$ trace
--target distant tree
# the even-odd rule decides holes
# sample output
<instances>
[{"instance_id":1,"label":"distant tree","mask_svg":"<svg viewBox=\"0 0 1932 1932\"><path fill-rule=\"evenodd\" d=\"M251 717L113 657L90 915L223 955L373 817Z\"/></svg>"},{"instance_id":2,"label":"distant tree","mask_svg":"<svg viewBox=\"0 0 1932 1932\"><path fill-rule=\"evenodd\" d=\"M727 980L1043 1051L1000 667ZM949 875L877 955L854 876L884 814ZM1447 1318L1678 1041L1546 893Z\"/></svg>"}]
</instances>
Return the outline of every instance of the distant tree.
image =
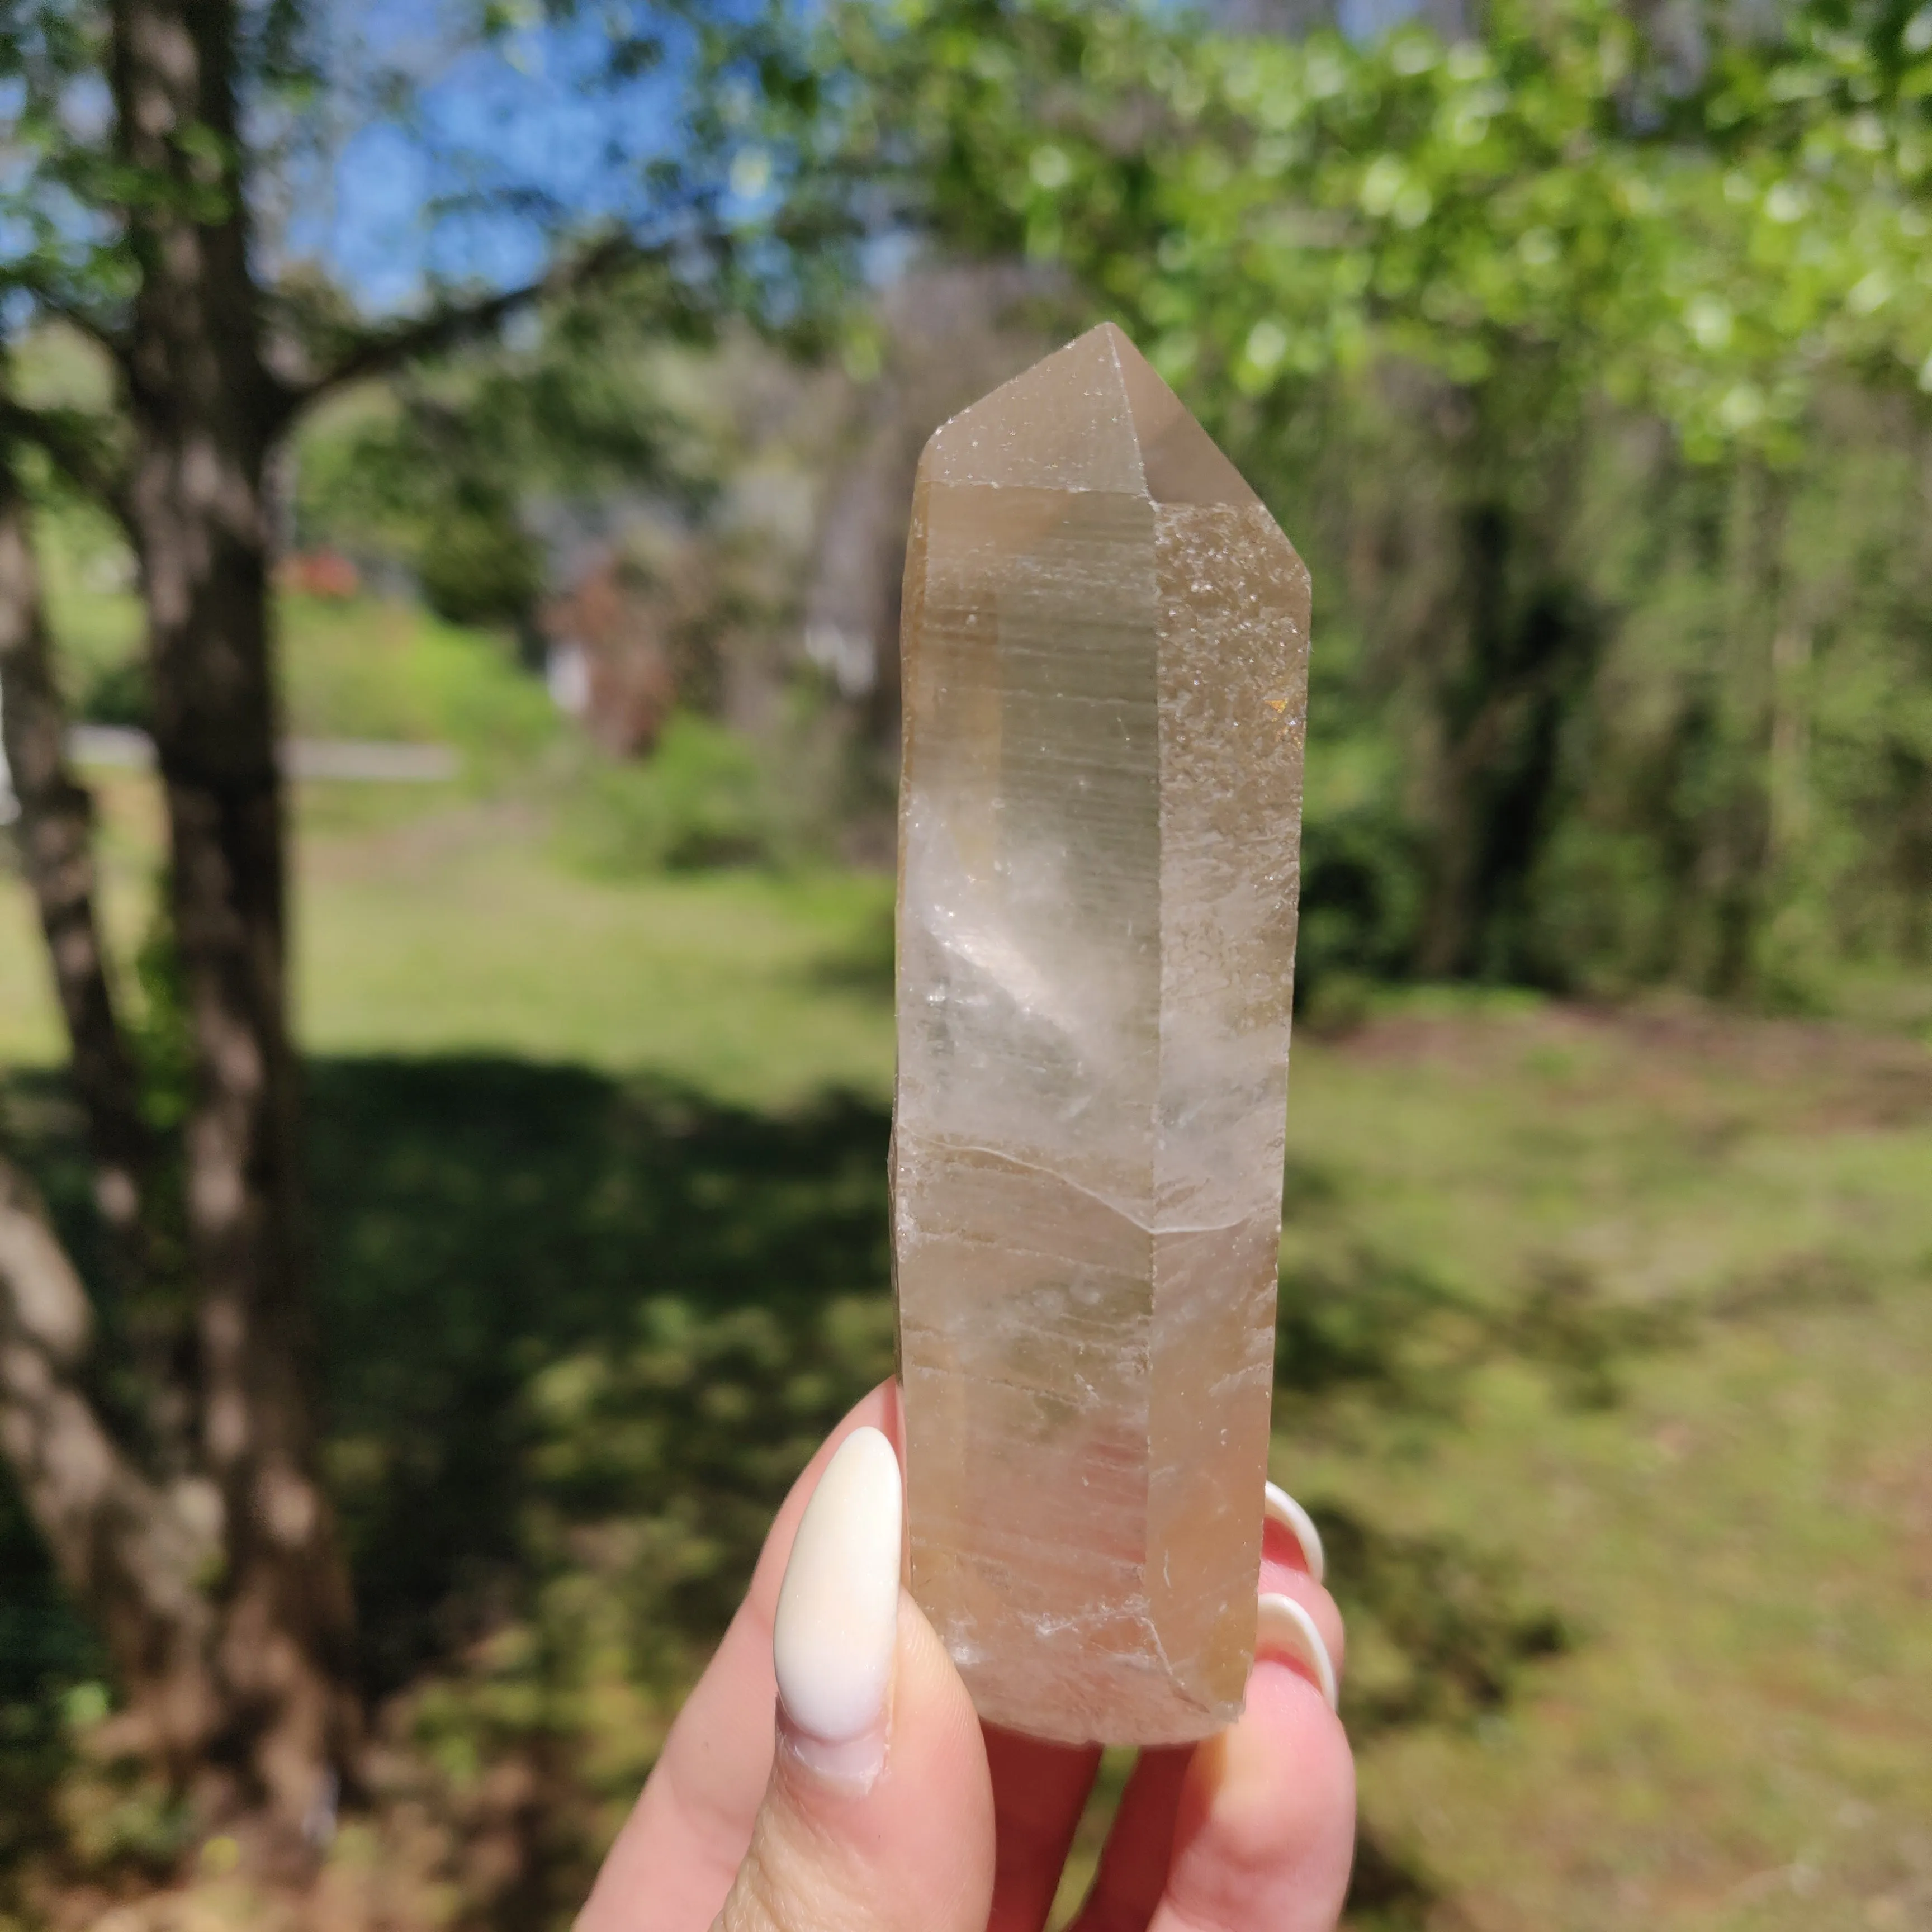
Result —
<instances>
[{"instance_id":1,"label":"distant tree","mask_svg":"<svg viewBox=\"0 0 1932 1932\"><path fill-rule=\"evenodd\" d=\"M426 603L452 622L514 629L527 627L545 584L546 560L531 511L570 506L590 520L614 498L646 492L674 508L694 512L706 497L709 466L689 428L667 404L656 364L670 336L702 326L701 315L673 304L674 290L640 290L626 275L550 305L514 340L466 344L446 356L417 358L360 405L310 424L296 446L296 517L303 542L322 538L402 560L413 570Z\"/></svg>"},{"instance_id":2,"label":"distant tree","mask_svg":"<svg viewBox=\"0 0 1932 1932\"><path fill-rule=\"evenodd\" d=\"M1527 908L1576 812L1576 749L1601 682L1611 614L1579 560L1582 514L1616 420L1660 428L1652 506L1626 506L1619 532L1673 550L1684 536L1662 503L1720 500L1726 610L1681 703L1676 746L1609 815L1676 817L1625 842L1670 887L1679 934L1660 966L1726 994L1753 990L1776 899L1773 740L1790 765L1792 609L1786 557L1789 506L1820 443L1820 398L1851 384L1912 418L1932 386L1932 308L1922 298L1932 169L1932 8L1825 4L1780 10L1686 56L1682 8L1491 4L1474 34L1446 40L1424 15L1353 38L1296 8L1210 7L1200 16L1066 0L916 0L900 9L834 6L819 18L817 64L844 75L831 115L776 123L774 148L856 182L873 218L941 252L1057 266L1087 311L1119 318L1295 527L1318 546L1316 729L1360 722L1353 765L1376 764L1387 810L1338 844L1310 794L1311 940L1322 930L1332 882L1410 852L1417 862L1405 937L1362 939L1369 959L1440 976L1573 971L1524 939ZM1923 764L1917 728L1899 744L1900 770ZM1330 675L1337 649L1358 652L1353 682ZM1388 923L1363 886L1362 930Z\"/></svg>"},{"instance_id":3,"label":"distant tree","mask_svg":"<svg viewBox=\"0 0 1932 1932\"><path fill-rule=\"evenodd\" d=\"M461 290L434 281L410 314L373 319L290 242L287 211L327 190L332 139L362 110L399 118L428 143L434 65L410 70L343 37L351 13L278 0L25 0L0 17L0 69L14 121L1 208L15 237L0 270L0 312L11 332L55 322L83 334L109 372L112 401L98 412L0 392L0 688L26 871L40 908L115 1264L91 1297L23 1177L0 1163L0 1447L69 1590L108 1645L119 1680L122 1741L151 1755L213 1816L254 1823L270 1853L300 1865L355 1780L362 1725L350 1580L317 1465L303 1272L301 1089L286 1007L287 877L271 583L274 454L318 399L496 328L518 310L622 274L634 310L686 313L725 266L724 195L674 119L675 74L640 106L637 76L697 48L703 15L640 4L522 28L496 6L426 10L404 52L476 62L517 32L546 32L573 63L578 110L600 90L616 106L590 227L544 183L511 180L499 154L449 176L452 214L514 208L542 262L518 284ZM68 768L21 466L38 464L112 513L136 558L168 843L166 918L190 1078L178 1136L157 1126L144 1094L94 910L88 797ZM626 149L616 134L643 116L654 140Z\"/></svg>"}]
</instances>

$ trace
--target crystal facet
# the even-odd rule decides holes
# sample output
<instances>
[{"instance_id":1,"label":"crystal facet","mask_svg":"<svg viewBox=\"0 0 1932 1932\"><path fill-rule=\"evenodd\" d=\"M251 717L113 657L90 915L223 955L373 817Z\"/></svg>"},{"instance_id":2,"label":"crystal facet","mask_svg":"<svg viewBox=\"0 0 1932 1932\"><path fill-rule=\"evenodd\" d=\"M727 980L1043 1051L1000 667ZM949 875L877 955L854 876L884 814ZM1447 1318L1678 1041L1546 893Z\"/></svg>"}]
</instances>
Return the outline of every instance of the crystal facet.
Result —
<instances>
[{"instance_id":1,"label":"crystal facet","mask_svg":"<svg viewBox=\"0 0 1932 1932\"><path fill-rule=\"evenodd\" d=\"M913 1587L988 1720L1049 1738L1147 1744L1196 1739L1238 1715L1253 1644L1272 1366L1306 694L1309 579L1296 554L1248 486L1119 330L1094 328L940 428L919 470L905 581L893 1226Z\"/></svg>"}]
</instances>

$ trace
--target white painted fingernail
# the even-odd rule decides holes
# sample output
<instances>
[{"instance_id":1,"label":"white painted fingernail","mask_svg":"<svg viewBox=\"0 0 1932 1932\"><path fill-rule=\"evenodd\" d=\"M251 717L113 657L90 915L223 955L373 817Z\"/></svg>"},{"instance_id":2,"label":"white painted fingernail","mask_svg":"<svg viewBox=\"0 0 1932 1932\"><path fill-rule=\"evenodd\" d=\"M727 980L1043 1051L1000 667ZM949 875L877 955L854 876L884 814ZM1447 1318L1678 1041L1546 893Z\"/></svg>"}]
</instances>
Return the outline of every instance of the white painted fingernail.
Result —
<instances>
[{"instance_id":1,"label":"white painted fingernail","mask_svg":"<svg viewBox=\"0 0 1932 1932\"><path fill-rule=\"evenodd\" d=\"M868 1788L884 1764L896 1640L902 1540L902 1482L898 1458L889 1440L877 1429L864 1426L848 1436L828 1463L800 1522L780 1592L774 1623L773 1655L781 1702L781 1730L795 1757L837 1784Z\"/></svg>"},{"instance_id":2,"label":"white painted fingernail","mask_svg":"<svg viewBox=\"0 0 1932 1932\"><path fill-rule=\"evenodd\" d=\"M1287 1530L1300 1546L1309 1574L1318 1585L1324 1581L1325 1567L1324 1552L1318 1530L1305 1508L1272 1481L1264 1485L1264 1517Z\"/></svg>"},{"instance_id":3,"label":"white painted fingernail","mask_svg":"<svg viewBox=\"0 0 1932 1932\"><path fill-rule=\"evenodd\" d=\"M1268 1592L1258 1598L1256 1646L1257 1658L1269 1655L1307 1665L1331 1711L1337 1708L1338 1690L1333 1663L1312 1616L1300 1603L1285 1595Z\"/></svg>"}]
</instances>

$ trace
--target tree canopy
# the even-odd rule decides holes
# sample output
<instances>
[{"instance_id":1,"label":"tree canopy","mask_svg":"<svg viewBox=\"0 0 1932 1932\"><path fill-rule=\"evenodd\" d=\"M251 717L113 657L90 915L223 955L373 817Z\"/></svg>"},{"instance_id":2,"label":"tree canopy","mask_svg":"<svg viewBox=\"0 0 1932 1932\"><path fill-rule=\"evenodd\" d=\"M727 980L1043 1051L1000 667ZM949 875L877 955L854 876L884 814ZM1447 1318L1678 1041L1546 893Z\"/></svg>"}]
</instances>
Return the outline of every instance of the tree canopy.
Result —
<instances>
[{"instance_id":1,"label":"tree canopy","mask_svg":"<svg viewBox=\"0 0 1932 1932\"><path fill-rule=\"evenodd\" d=\"M1300 39L1224 32L1187 11L1054 1L917 0L814 15L794 57L826 82L806 114L782 104L739 136L770 151L773 178L842 198L854 228L980 255L1023 255L1060 273L1075 309L1120 320L1267 494L1316 563L1318 645L1306 907L1357 968L1487 973L1591 986L1676 976L1721 989L1796 998L1825 955L1919 942L1910 906L1925 890L1922 837L1932 742L1927 705L1922 530L1874 450L1911 469L1932 391L1932 10L1822 4L1786 10L1745 30L1704 16L1689 40L1654 16L1590 1L1486 8L1480 32L1450 42L1418 20L1366 39L1322 28ZM1828 502L1876 489L1886 613L1858 610L1821 531ZM1870 702L1826 703L1833 638Z\"/></svg>"}]
</instances>

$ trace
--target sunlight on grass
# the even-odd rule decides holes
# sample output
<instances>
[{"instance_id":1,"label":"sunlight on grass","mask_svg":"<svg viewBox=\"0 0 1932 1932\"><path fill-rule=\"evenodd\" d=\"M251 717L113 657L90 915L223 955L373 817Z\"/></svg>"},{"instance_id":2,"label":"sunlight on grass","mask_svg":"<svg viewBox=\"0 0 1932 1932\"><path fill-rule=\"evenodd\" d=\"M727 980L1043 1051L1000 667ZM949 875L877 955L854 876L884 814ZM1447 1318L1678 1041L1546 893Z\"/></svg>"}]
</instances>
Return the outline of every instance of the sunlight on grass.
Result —
<instances>
[{"instance_id":1,"label":"sunlight on grass","mask_svg":"<svg viewBox=\"0 0 1932 1932\"><path fill-rule=\"evenodd\" d=\"M340 602L284 597L278 608L288 646L284 654L286 702L291 729L296 735L454 742L478 758L522 759L558 736L562 727L540 680L513 664L508 641L446 624L412 604L364 597Z\"/></svg>"},{"instance_id":2,"label":"sunlight on grass","mask_svg":"<svg viewBox=\"0 0 1932 1932\"><path fill-rule=\"evenodd\" d=\"M0 1065L43 1066L53 1064L62 1050L57 1010L53 999L44 948L31 897L15 878L0 874Z\"/></svg>"},{"instance_id":3,"label":"sunlight on grass","mask_svg":"<svg viewBox=\"0 0 1932 1932\"><path fill-rule=\"evenodd\" d=\"M848 967L889 917L891 881L862 875L791 880L750 872L675 875L616 885L588 880L548 863L538 832L513 820L479 816L428 823L348 855L305 848L298 978L302 1037L312 1052L443 1052L484 1048L626 1072L646 1069L692 1082L722 1100L782 1105L841 1085L876 1096L889 1094L893 1058L889 986L854 984Z\"/></svg>"},{"instance_id":4,"label":"sunlight on grass","mask_svg":"<svg viewBox=\"0 0 1932 1932\"><path fill-rule=\"evenodd\" d=\"M310 1052L455 1052L483 1049L626 1072L649 1070L692 1082L722 1100L786 1105L837 1086L879 1096L890 1093L893 1055L887 963L874 964L890 916L891 881L867 874L784 879L754 872L674 875L614 885L584 879L548 863L540 830L512 815L455 812L423 817L419 810L346 848L338 838L298 841L296 979L298 1034ZM46 1066L59 1058L62 1038L30 899L16 880L0 878L0 1062ZM124 958L146 921L151 864L128 854L110 868L108 918ZM124 807L132 788L114 788Z\"/></svg>"},{"instance_id":5,"label":"sunlight on grass","mask_svg":"<svg viewBox=\"0 0 1932 1932\"><path fill-rule=\"evenodd\" d=\"M463 754L463 779L454 786L304 784L296 790L295 1006L298 1034L310 1052L458 1052L479 1048L692 1080L721 1098L785 1104L838 1084L879 1095L890 1087L890 880L863 876L778 877L752 869L590 880L556 862L550 811L535 804L466 804L481 796L527 796L532 754L559 740L562 728L540 682L513 664L505 641L444 624L414 607L380 600L284 598L280 603L288 716L297 734L452 742ZM89 772L100 807L103 912L119 957L130 958L148 920L164 843L155 786L126 773ZM62 1040L30 900L16 878L0 874L0 1063L26 1067L56 1063ZM129 593L88 586L85 564L58 554L53 572L71 680L92 688L126 665L136 640Z\"/></svg>"},{"instance_id":6,"label":"sunlight on grass","mask_svg":"<svg viewBox=\"0 0 1932 1932\"><path fill-rule=\"evenodd\" d=\"M1386 1534L1438 1536L1505 1564L1523 1600L1547 1606L1566 1632L1565 1654L1532 1666L1517 1698L1448 1722L1364 1736L1364 1808L1378 1849L1483 1928L1787 1928L1907 1924L1931 1874L1919 1822L1932 1814L1931 1421L1922 1397L1932 1372L1932 1058L1906 1042L1676 1017L1596 1018L1555 1010L1428 1028L1396 1021L1336 1051L1300 1049L1292 1115L1285 1292L1375 1294L1377 1269L1418 1268L1477 1312L1532 1292L1474 1358L1458 1360L1472 1316L1458 1313L1432 1354L1426 1312L1408 1312L1414 1394L1302 1402L1290 1385L1277 1398L1275 1474L1329 1520L1358 1514ZM1667 1313L1598 1381L1570 1337L1526 1328L1538 1280L1553 1281L1596 1323ZM1356 1720L1377 1688L1378 1618L1351 1605ZM1363 1923L1422 1923L1426 1898L1399 1912Z\"/></svg>"}]
</instances>

